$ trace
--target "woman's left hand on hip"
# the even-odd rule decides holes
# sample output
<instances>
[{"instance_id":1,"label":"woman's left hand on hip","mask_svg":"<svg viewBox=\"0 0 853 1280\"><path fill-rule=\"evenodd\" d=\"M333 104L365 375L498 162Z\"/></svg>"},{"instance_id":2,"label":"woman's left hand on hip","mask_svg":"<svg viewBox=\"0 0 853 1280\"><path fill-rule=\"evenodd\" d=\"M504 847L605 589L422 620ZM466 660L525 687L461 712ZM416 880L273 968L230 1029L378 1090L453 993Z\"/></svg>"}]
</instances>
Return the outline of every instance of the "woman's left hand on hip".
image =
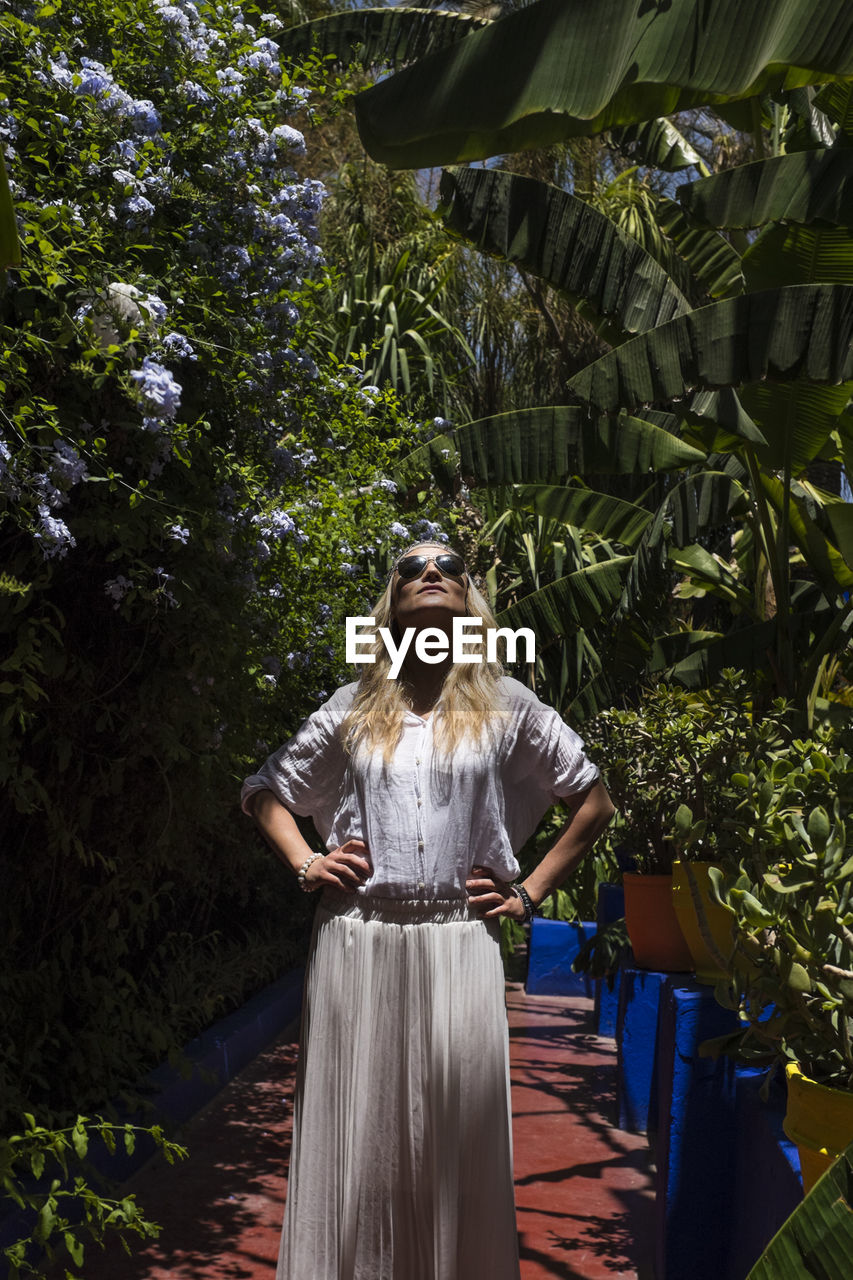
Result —
<instances>
[{"instance_id":1,"label":"woman's left hand on hip","mask_svg":"<svg viewBox=\"0 0 853 1280\"><path fill-rule=\"evenodd\" d=\"M487 867L474 866L466 882L468 902L475 911L486 917L507 916L520 922L524 920L525 913L523 904L510 884L499 879Z\"/></svg>"}]
</instances>

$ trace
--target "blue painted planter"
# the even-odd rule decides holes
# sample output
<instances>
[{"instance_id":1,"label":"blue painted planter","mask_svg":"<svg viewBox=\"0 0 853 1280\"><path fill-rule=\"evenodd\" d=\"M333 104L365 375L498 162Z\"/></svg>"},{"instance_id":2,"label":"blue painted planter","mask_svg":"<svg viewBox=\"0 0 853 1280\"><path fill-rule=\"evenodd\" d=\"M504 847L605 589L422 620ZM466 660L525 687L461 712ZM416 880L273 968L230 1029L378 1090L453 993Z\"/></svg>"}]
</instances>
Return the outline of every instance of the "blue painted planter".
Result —
<instances>
[{"instance_id":1,"label":"blue painted planter","mask_svg":"<svg viewBox=\"0 0 853 1280\"><path fill-rule=\"evenodd\" d=\"M796 1146L785 1134L783 1128L787 1092L781 1070L777 1070L765 1100L760 1095L766 1076L766 1070L738 1066L736 1088L736 1144L734 1182L734 1199L737 1209L733 1223L728 1280L744 1280L770 1241L803 1198L799 1157Z\"/></svg>"},{"instance_id":2,"label":"blue painted planter","mask_svg":"<svg viewBox=\"0 0 853 1280\"><path fill-rule=\"evenodd\" d=\"M739 1136L736 1115L736 1069L733 1059L699 1057L701 1042L737 1029L737 1014L718 1005L710 988L676 975L667 978L661 993L658 1053L658 1101L656 1229L656 1274L660 1280L719 1280L727 1275L733 1222L739 1208L735 1200L735 1163Z\"/></svg>"},{"instance_id":3,"label":"blue painted planter","mask_svg":"<svg viewBox=\"0 0 853 1280\"><path fill-rule=\"evenodd\" d=\"M669 978L669 974L626 966L621 972L616 1032L617 1046L617 1114L619 1127L634 1132L644 1133L656 1128L658 1091L656 1082L659 1007L664 985Z\"/></svg>"},{"instance_id":4,"label":"blue painted planter","mask_svg":"<svg viewBox=\"0 0 853 1280\"><path fill-rule=\"evenodd\" d=\"M605 979L595 981L594 1008L596 1030L598 1035L612 1038L616 1035L621 977L621 968L615 976L612 990ZM601 927L624 917L624 891L621 885L601 884L598 889L597 910L597 926Z\"/></svg>"},{"instance_id":5,"label":"blue painted planter","mask_svg":"<svg viewBox=\"0 0 853 1280\"><path fill-rule=\"evenodd\" d=\"M736 1066L732 1059L699 1057L699 1046L705 1041L737 1028L737 1014L718 1005L710 988L680 974L664 974L628 967L622 970L617 1029L617 1121L622 1128L649 1133L657 1164L655 1280L742 1280L803 1196L796 1147L784 1136L785 1086L779 1076L765 1099L759 1095L765 1072Z\"/></svg>"},{"instance_id":6,"label":"blue painted planter","mask_svg":"<svg viewBox=\"0 0 853 1280\"><path fill-rule=\"evenodd\" d=\"M532 995L559 995L592 997L594 981L585 973L577 974L572 971L572 964L582 945L594 934L596 927L594 922L571 923L535 917L531 924L526 992Z\"/></svg>"}]
</instances>

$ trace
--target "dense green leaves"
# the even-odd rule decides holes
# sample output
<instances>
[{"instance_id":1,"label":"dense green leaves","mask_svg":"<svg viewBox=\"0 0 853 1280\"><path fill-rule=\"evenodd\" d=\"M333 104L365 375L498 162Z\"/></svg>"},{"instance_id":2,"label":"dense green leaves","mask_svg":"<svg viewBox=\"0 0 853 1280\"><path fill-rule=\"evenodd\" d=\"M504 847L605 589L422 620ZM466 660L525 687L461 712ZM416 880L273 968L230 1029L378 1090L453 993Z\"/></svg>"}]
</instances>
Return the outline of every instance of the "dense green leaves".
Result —
<instances>
[{"instance_id":1,"label":"dense green leaves","mask_svg":"<svg viewBox=\"0 0 853 1280\"><path fill-rule=\"evenodd\" d=\"M624 152L645 165L670 172L674 172L696 166L704 170L704 164L696 151L672 122L664 118L660 118L635 125L620 127L610 131L611 140Z\"/></svg>"},{"instance_id":2,"label":"dense green leaves","mask_svg":"<svg viewBox=\"0 0 853 1280\"><path fill-rule=\"evenodd\" d=\"M716 298L739 292L742 284L742 267L741 256L726 237L717 232L698 227L686 217L684 211L676 202L661 198L657 203L658 226L672 243L676 252L688 267L700 290Z\"/></svg>"},{"instance_id":3,"label":"dense green leaves","mask_svg":"<svg viewBox=\"0 0 853 1280\"><path fill-rule=\"evenodd\" d=\"M677 194L683 206L697 222L716 227L749 228L780 220L806 224L815 223L853 227L853 152L845 147L795 152L752 162L681 186Z\"/></svg>"},{"instance_id":4,"label":"dense green leaves","mask_svg":"<svg viewBox=\"0 0 853 1280\"><path fill-rule=\"evenodd\" d=\"M465 236L485 252L496 254L528 270L574 300L582 299L591 309L611 320L623 334L643 332L689 310L688 301L650 254L635 239L619 229L608 217L566 191L522 176L493 169L468 168L444 171L440 191L447 229Z\"/></svg>"},{"instance_id":5,"label":"dense green leaves","mask_svg":"<svg viewBox=\"0 0 853 1280\"><path fill-rule=\"evenodd\" d=\"M733 298L701 308L629 341L573 377L570 387L600 413L676 399L697 388L733 387L767 377L784 381L800 377L831 384L852 378L853 358L850 346L853 335L853 288L842 286L796 286Z\"/></svg>"},{"instance_id":6,"label":"dense green leaves","mask_svg":"<svg viewBox=\"0 0 853 1280\"><path fill-rule=\"evenodd\" d=\"M488 20L472 15L434 9L401 7L348 10L290 28L281 38L280 47L283 58L298 62L313 54L332 59L343 67L356 60L366 67L389 63L396 66L447 46L489 24Z\"/></svg>"},{"instance_id":7,"label":"dense green leaves","mask_svg":"<svg viewBox=\"0 0 853 1280\"><path fill-rule=\"evenodd\" d=\"M453 442L459 454L461 473L487 484L552 482L575 474L648 474L657 470L669 470L703 460L704 454L665 429L627 415L593 418L578 406L549 406L499 415L464 425L453 433L415 451L404 460L405 474L420 475L430 464L430 458L445 449Z\"/></svg>"},{"instance_id":8,"label":"dense green leaves","mask_svg":"<svg viewBox=\"0 0 853 1280\"><path fill-rule=\"evenodd\" d=\"M651 513L637 505L591 489L567 486L528 485L518 487L511 499L511 505L528 509L574 527L586 529L606 539L613 539L629 547L635 544L653 517Z\"/></svg>"},{"instance_id":9,"label":"dense green leaves","mask_svg":"<svg viewBox=\"0 0 853 1280\"><path fill-rule=\"evenodd\" d=\"M273 865L239 808L239 782L345 678L343 618L360 612L394 549L434 524L431 504L388 533L398 510L387 468L419 429L400 416L397 401L306 341L317 324L323 276L317 245L318 183L298 172L304 139L288 120L303 101L274 58L277 16L202 1L179 11L144 0L68 0L61 5L3 7L0 146L14 149L14 194L25 254L0 291L0 651L0 880L16 889L0 898L0 994L5 1036L0 1062L0 1125L25 1108L47 1115L100 1106L300 957L308 917L293 884Z\"/></svg>"},{"instance_id":10,"label":"dense green leaves","mask_svg":"<svg viewBox=\"0 0 853 1280\"><path fill-rule=\"evenodd\" d=\"M853 75L853 13L845 0L755 0L747 6L736 0L707 0L703 5L650 3L646 0L603 0L591 7L585 0L539 0L447 49L432 54L363 93L356 100L359 129L369 155L395 167L419 167L478 159L672 114L693 105L749 99L781 82L792 87Z\"/></svg>"},{"instance_id":11,"label":"dense green leaves","mask_svg":"<svg viewBox=\"0 0 853 1280\"><path fill-rule=\"evenodd\" d=\"M536 635L551 638L568 635L580 628L594 625L617 601L622 592L622 572L630 562L630 557L617 557L572 573L525 597L501 612L498 618L499 625L516 629L520 627L531 627Z\"/></svg>"}]
</instances>

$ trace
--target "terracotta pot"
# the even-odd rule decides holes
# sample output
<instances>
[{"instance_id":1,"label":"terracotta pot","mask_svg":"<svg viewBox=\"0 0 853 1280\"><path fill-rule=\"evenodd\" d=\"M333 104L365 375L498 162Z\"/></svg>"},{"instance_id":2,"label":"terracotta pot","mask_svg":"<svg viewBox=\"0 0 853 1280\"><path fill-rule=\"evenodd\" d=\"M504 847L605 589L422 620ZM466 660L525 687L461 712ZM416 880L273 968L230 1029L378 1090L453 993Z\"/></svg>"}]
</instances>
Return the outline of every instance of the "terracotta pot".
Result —
<instances>
[{"instance_id":1,"label":"terracotta pot","mask_svg":"<svg viewBox=\"0 0 853 1280\"><path fill-rule=\"evenodd\" d=\"M808 1192L817 1180L853 1140L853 1092L822 1085L805 1076L797 1064L788 1064L786 1068L788 1087L788 1103L783 1127L787 1136L797 1144L800 1157L804 1194Z\"/></svg>"},{"instance_id":2,"label":"terracotta pot","mask_svg":"<svg viewBox=\"0 0 853 1280\"><path fill-rule=\"evenodd\" d=\"M668 875L646 875L626 873L623 877L626 925L637 967L659 971L688 971L692 969L692 958L674 910L672 900L672 877Z\"/></svg>"},{"instance_id":3,"label":"terracotta pot","mask_svg":"<svg viewBox=\"0 0 853 1280\"><path fill-rule=\"evenodd\" d=\"M674 861L673 866L672 888L674 909L691 954L698 981L712 986L729 978L729 965L734 949L734 925L731 913L711 899L708 870L720 864L698 861L684 862Z\"/></svg>"}]
</instances>

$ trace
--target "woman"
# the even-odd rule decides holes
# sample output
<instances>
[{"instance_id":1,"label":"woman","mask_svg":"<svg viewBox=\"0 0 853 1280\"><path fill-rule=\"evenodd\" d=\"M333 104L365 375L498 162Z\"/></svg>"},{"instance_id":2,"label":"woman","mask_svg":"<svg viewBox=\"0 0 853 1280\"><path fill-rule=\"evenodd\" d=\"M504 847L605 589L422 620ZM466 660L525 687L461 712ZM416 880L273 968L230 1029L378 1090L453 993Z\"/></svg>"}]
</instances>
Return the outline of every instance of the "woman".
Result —
<instances>
[{"instance_id":1,"label":"woman","mask_svg":"<svg viewBox=\"0 0 853 1280\"><path fill-rule=\"evenodd\" d=\"M410 643L399 679L389 679L390 656L380 638L358 682L341 687L243 787L243 806L306 891L321 890L308 964L287 1204L276 1280L519 1280L512 1174L507 1027L498 918L529 919L536 904L565 879L609 821L614 809L578 737L524 686L485 661L426 663ZM397 645L406 629L436 628L450 639L454 617L480 617L485 630L496 623L459 557L440 544L421 542L402 554L374 611L377 627L389 627ZM556 797L566 798L572 815L561 837L521 886L512 885L520 871L514 855ZM292 813L311 816L329 852L314 854L300 835Z\"/></svg>"}]
</instances>

